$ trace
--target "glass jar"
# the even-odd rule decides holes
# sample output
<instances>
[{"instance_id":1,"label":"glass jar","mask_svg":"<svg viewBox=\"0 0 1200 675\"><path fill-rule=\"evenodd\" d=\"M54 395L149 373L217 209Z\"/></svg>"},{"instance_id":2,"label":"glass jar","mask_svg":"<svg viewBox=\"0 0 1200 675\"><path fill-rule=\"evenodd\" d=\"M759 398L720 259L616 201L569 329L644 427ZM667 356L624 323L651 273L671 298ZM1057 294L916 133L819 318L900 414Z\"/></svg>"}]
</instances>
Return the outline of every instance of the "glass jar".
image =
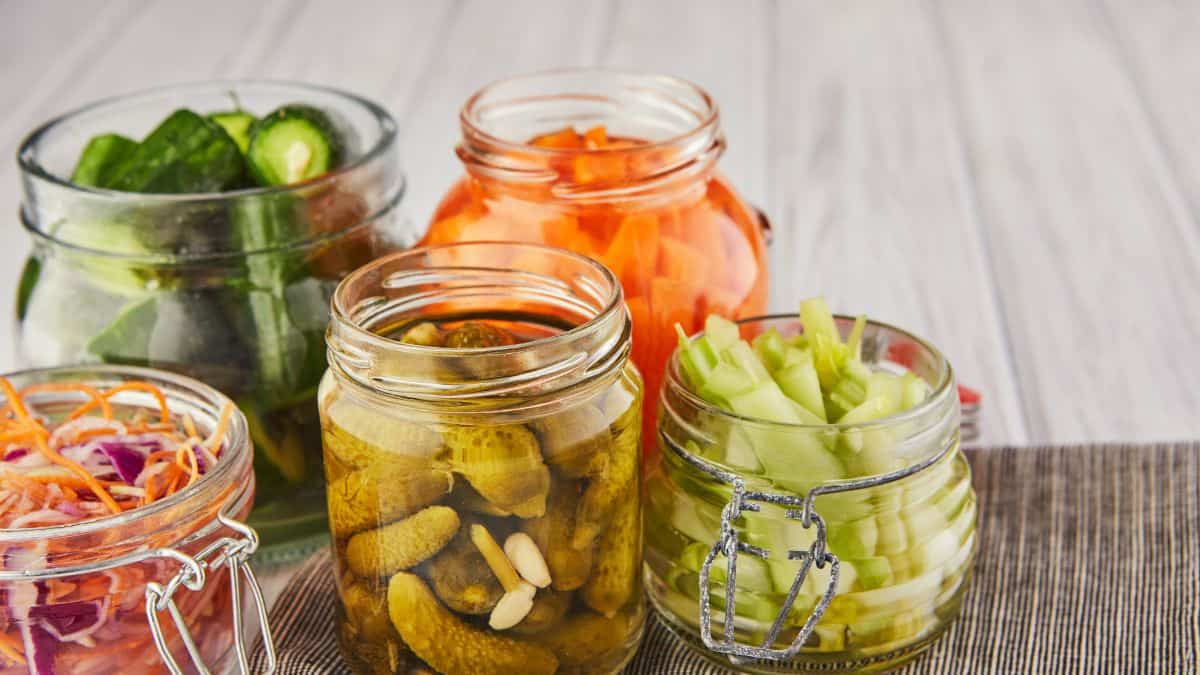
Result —
<instances>
[{"instance_id":1,"label":"glass jar","mask_svg":"<svg viewBox=\"0 0 1200 675\"><path fill-rule=\"evenodd\" d=\"M23 180L22 222L34 241L18 290L16 338L17 362L37 367L96 362L150 366L191 375L231 395L246 414L255 446L258 499L250 521L268 543L267 556L297 556L326 540L319 425L315 397L325 363L324 337L333 287L346 273L379 255L413 242L396 208L405 185L397 167L395 125L386 112L373 103L336 90L294 84L217 82L165 88L104 101L53 120L28 135L18 154ZM175 109L184 106L203 113L240 106L259 115L297 100L328 111L351 138L344 167L300 185L209 194L135 194L77 186L67 178L85 142L96 134L116 132L138 139Z\"/></svg>"},{"instance_id":2,"label":"glass jar","mask_svg":"<svg viewBox=\"0 0 1200 675\"><path fill-rule=\"evenodd\" d=\"M957 615L976 549L976 503L968 464L959 449L959 409L951 367L929 343L883 323L867 322L862 343L863 362L872 368L900 372L906 370L887 357L903 344L909 369L929 385L928 399L903 413L867 424L811 426L779 424L736 416L712 406L685 388L676 358L671 361L660 403L659 436L662 451L648 462L646 478L646 581L652 601L678 635L715 660L752 672L854 672L890 669L917 655L942 633ZM742 336L751 338L772 327L787 336L801 332L794 317L775 316L741 321ZM726 642L726 597L731 578L733 591L732 642ZM848 335L854 318L837 317L839 330ZM761 459L774 452L790 470L779 472L780 463ZM729 551L735 551L735 569L729 569Z\"/></svg>"},{"instance_id":3,"label":"glass jar","mask_svg":"<svg viewBox=\"0 0 1200 675\"><path fill-rule=\"evenodd\" d=\"M642 634L640 463L641 378L629 359L631 327L616 278L597 262L562 250L517 243L469 243L413 250L383 258L349 275L335 293L329 338L330 366L320 393L330 516L340 597L339 622L343 654L357 673L407 672L421 663L440 673L609 673L618 671L634 652ZM517 342L488 347L451 339L483 325L520 337ZM446 332L448 347L414 344L413 334L432 327Z\"/></svg>"},{"instance_id":4,"label":"glass jar","mask_svg":"<svg viewBox=\"0 0 1200 675\"><path fill-rule=\"evenodd\" d=\"M240 645L234 638L234 612L242 614L243 606L261 596L245 561L258 544L254 531L241 524L250 511L254 495L251 449L245 417L235 412L226 430L221 460L196 483L152 504L114 515L64 525L0 530L0 587L4 599L0 639L0 674L48 673L90 675L165 671L166 667L156 639L179 666L195 673L194 665L173 614L177 612L195 646L195 654L214 672L229 672L259 629L266 630L260 611L248 615ZM184 377L147 369L111 366L27 370L7 376L16 388L48 382L81 382L104 390L130 380L147 381L162 390L174 415L190 415L201 435L211 435L229 399L210 387ZM59 420L89 398L79 391L39 391L22 397L30 407L51 420ZM151 393L127 390L111 397L119 418L143 409L156 415L158 403Z\"/></svg>"},{"instance_id":5,"label":"glass jar","mask_svg":"<svg viewBox=\"0 0 1200 675\"><path fill-rule=\"evenodd\" d=\"M709 312L733 318L758 315L766 311L768 277L765 256L765 221L715 168L725 146L716 105L708 93L687 81L665 76L593 70L565 70L509 79L486 86L467 101L461 112L462 140L456 149L467 173L442 199L423 244L476 240L532 241L575 251L601 261L620 278L634 326L633 358L646 380L647 402L656 400L664 367L676 344L675 324L681 324L688 333L700 330ZM653 430L652 404L645 417L648 432Z\"/></svg>"}]
</instances>

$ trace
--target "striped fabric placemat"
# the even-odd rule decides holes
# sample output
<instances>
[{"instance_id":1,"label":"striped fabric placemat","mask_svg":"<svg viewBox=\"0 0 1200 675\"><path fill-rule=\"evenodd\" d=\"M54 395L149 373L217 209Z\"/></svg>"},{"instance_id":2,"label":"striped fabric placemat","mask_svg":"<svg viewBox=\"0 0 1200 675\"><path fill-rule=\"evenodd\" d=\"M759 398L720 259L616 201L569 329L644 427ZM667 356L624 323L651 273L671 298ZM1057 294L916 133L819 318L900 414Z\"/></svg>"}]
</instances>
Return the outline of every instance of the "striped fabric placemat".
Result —
<instances>
[{"instance_id":1,"label":"striped fabric placemat","mask_svg":"<svg viewBox=\"0 0 1200 675\"><path fill-rule=\"evenodd\" d=\"M1200 443L1113 445L967 450L979 496L980 554L960 618L932 648L900 672L913 674L960 673L1196 673L1200 663ZM348 674L338 654L334 616L335 594L329 554L326 550L309 561L270 613L283 675ZM657 674L704 675L731 672L700 658L653 616L641 650L626 670L627 675ZM256 673L263 665L261 649L253 656Z\"/></svg>"}]
</instances>

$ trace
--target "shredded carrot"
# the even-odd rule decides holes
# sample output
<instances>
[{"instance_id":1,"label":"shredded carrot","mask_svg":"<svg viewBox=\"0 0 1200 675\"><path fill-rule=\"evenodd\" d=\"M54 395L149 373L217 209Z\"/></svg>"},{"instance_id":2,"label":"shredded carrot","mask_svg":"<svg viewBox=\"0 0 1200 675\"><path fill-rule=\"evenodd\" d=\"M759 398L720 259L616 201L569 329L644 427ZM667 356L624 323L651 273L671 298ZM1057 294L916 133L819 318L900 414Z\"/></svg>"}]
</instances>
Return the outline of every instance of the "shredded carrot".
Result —
<instances>
[{"instance_id":1,"label":"shredded carrot","mask_svg":"<svg viewBox=\"0 0 1200 675\"><path fill-rule=\"evenodd\" d=\"M93 405L99 405L105 419L112 419L112 409L110 404L99 390L89 385L78 383L48 382L28 385L19 393L23 397L33 393L48 392L79 391L88 395Z\"/></svg>"},{"instance_id":2,"label":"shredded carrot","mask_svg":"<svg viewBox=\"0 0 1200 675\"><path fill-rule=\"evenodd\" d=\"M8 659L14 662L24 665L26 661L23 655L23 645L18 639L5 633L0 633L0 652Z\"/></svg>"},{"instance_id":3,"label":"shredded carrot","mask_svg":"<svg viewBox=\"0 0 1200 675\"><path fill-rule=\"evenodd\" d=\"M215 456L219 457L221 449L222 441L227 431L231 420L234 407L231 403L227 401L220 414L219 420L217 425L210 437L207 446L210 452Z\"/></svg>"},{"instance_id":4,"label":"shredded carrot","mask_svg":"<svg viewBox=\"0 0 1200 675\"><path fill-rule=\"evenodd\" d=\"M128 381L107 390L102 394L104 399L111 399L115 394L126 391L141 391L149 393L154 396L160 406L160 421L166 425L170 420L170 409L165 396L159 388L150 383L142 381ZM74 419L87 413L97 405L95 401L91 401L72 412L68 419Z\"/></svg>"},{"instance_id":5,"label":"shredded carrot","mask_svg":"<svg viewBox=\"0 0 1200 675\"><path fill-rule=\"evenodd\" d=\"M190 436L195 437L199 436L194 423L190 415L185 414L182 418L182 422L185 432Z\"/></svg>"}]
</instances>

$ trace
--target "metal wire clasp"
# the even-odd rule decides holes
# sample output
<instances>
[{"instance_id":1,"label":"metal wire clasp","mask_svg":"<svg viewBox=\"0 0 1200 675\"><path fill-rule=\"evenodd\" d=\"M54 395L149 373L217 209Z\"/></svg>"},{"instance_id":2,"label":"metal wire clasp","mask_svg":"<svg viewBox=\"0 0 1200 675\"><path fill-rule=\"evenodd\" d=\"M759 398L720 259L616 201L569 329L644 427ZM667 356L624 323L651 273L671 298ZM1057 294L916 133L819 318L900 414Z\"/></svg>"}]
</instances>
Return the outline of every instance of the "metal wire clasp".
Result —
<instances>
[{"instance_id":1,"label":"metal wire clasp","mask_svg":"<svg viewBox=\"0 0 1200 675\"><path fill-rule=\"evenodd\" d=\"M150 557L161 557L176 560L182 564L182 569L164 586L152 581L146 588L146 613L152 636L162 660L172 675L183 675L183 671L171 652L159 620L159 612L165 610L169 612L195 668L200 675L211 675L174 599L174 594L182 587L193 592L203 589L207 573L223 565L229 568L235 650L241 674L249 675L249 650L243 635L244 626L241 603L241 585L243 576L254 600L267 662L265 673L275 673L277 662L269 627L266 607L260 586L247 561L258 548L258 535L252 528L221 513L217 518L220 524L235 532L239 536L218 538L192 557L172 548L158 549Z\"/></svg>"},{"instance_id":2,"label":"metal wire clasp","mask_svg":"<svg viewBox=\"0 0 1200 675\"><path fill-rule=\"evenodd\" d=\"M795 657L824 614L837 590L840 563L836 555L826 550L826 531L824 521L813 509L811 498L804 500L800 509L790 508L785 511L786 518L799 520L803 528L816 527L814 540L807 550L787 550L787 559L801 561L801 566L793 580L787 596L761 646L750 646L737 643L735 637L736 595L736 567L738 554L743 553L766 559L770 556L767 550L740 541L734 523L746 511L757 512L761 509L755 501L795 506L798 502L795 497L747 490L743 479L733 478L733 495L722 511L720 536L708 553L699 571L700 625L701 637L706 647L715 652L748 659L786 660ZM819 569L830 564L830 582L792 643L785 649L771 649L791 612L800 589L814 564ZM721 641L712 636L709 578L713 564L720 553L726 556L725 636Z\"/></svg>"}]
</instances>

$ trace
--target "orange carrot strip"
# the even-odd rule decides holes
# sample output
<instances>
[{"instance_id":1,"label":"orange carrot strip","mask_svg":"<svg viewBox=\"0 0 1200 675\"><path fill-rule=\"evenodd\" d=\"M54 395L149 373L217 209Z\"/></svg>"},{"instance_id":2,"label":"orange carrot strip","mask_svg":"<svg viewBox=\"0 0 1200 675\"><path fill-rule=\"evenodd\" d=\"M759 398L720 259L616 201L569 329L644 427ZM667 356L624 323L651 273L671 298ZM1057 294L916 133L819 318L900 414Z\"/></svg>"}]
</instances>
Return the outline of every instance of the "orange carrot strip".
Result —
<instances>
[{"instance_id":1,"label":"orange carrot strip","mask_svg":"<svg viewBox=\"0 0 1200 675\"><path fill-rule=\"evenodd\" d=\"M170 409L165 396L159 388L148 382L140 381L128 381L107 390L102 394L104 399L111 399L115 394L125 391L142 391L152 394L156 399L159 405L162 424L169 423L170 417ZM96 405L94 401L81 406L71 413L68 419L74 419L90 411Z\"/></svg>"},{"instance_id":2,"label":"orange carrot strip","mask_svg":"<svg viewBox=\"0 0 1200 675\"><path fill-rule=\"evenodd\" d=\"M26 386L19 394L23 397L32 393L47 392L79 391L88 395L92 403L100 406L104 417L112 420L112 407L99 390L86 384L80 383L46 382L45 383L37 383Z\"/></svg>"},{"instance_id":3,"label":"orange carrot strip","mask_svg":"<svg viewBox=\"0 0 1200 675\"><path fill-rule=\"evenodd\" d=\"M7 399L8 403L17 419L25 421L31 421L27 410L23 402L11 383L7 378L0 377L0 391L2 391Z\"/></svg>"},{"instance_id":4,"label":"orange carrot strip","mask_svg":"<svg viewBox=\"0 0 1200 675\"><path fill-rule=\"evenodd\" d=\"M199 436L193 421L190 415L185 414L182 419L183 426L186 433L190 436Z\"/></svg>"},{"instance_id":5,"label":"orange carrot strip","mask_svg":"<svg viewBox=\"0 0 1200 675\"><path fill-rule=\"evenodd\" d=\"M223 439L228 429L234 409L233 403L227 402L222 409L217 426L210 437L208 448L213 455L219 457Z\"/></svg>"},{"instance_id":6,"label":"orange carrot strip","mask_svg":"<svg viewBox=\"0 0 1200 675\"><path fill-rule=\"evenodd\" d=\"M35 438L35 444L39 452L52 462L68 468L81 478L87 486L114 514L122 512L120 507L108 492L87 470L77 463L61 455L49 447L44 434L38 434Z\"/></svg>"},{"instance_id":7,"label":"orange carrot strip","mask_svg":"<svg viewBox=\"0 0 1200 675\"><path fill-rule=\"evenodd\" d=\"M14 662L24 665L26 661L23 655L23 647L20 641L6 633L0 633L0 652L8 659Z\"/></svg>"},{"instance_id":8,"label":"orange carrot strip","mask_svg":"<svg viewBox=\"0 0 1200 675\"><path fill-rule=\"evenodd\" d=\"M194 448L190 442L181 445L178 450L176 456L176 465L189 474L187 485L191 485L198 479L199 475L198 459L197 459ZM185 457L187 462L183 464Z\"/></svg>"}]
</instances>

